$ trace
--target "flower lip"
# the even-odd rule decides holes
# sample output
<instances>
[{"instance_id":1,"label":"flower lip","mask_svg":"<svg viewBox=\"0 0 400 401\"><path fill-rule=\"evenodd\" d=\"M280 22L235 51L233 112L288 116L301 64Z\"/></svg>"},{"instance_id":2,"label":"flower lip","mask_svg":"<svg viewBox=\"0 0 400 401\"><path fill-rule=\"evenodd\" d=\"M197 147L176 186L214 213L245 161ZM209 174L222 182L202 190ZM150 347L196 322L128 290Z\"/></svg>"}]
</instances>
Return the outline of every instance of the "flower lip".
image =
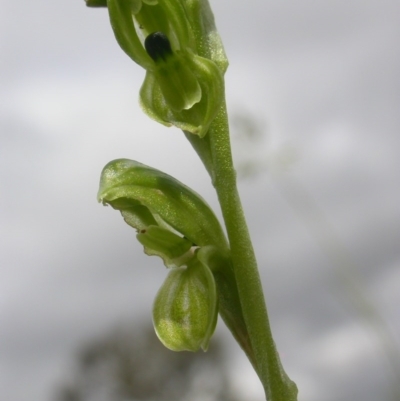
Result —
<instances>
[{"instance_id":1,"label":"flower lip","mask_svg":"<svg viewBox=\"0 0 400 401\"><path fill-rule=\"evenodd\" d=\"M144 43L146 51L152 59L156 62L161 58L165 61L168 56L172 55L172 50L170 42L168 38L164 33L160 32L154 32L147 36Z\"/></svg>"}]
</instances>

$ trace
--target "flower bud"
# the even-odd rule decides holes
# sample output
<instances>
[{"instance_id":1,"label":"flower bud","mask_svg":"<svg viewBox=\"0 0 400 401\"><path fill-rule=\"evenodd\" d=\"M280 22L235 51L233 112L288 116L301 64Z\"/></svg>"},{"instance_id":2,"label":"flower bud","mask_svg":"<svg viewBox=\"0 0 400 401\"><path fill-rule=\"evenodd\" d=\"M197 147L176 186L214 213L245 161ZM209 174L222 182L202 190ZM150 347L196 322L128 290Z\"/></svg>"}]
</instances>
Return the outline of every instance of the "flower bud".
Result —
<instances>
[{"instance_id":1,"label":"flower bud","mask_svg":"<svg viewBox=\"0 0 400 401\"><path fill-rule=\"evenodd\" d=\"M195 260L186 267L171 270L155 298L153 309L153 321L156 333L162 343L168 348L174 351L196 351L201 348L206 352L211 337L215 329L218 311L216 288L213 276L208 267L197 260Z\"/></svg>"}]
</instances>

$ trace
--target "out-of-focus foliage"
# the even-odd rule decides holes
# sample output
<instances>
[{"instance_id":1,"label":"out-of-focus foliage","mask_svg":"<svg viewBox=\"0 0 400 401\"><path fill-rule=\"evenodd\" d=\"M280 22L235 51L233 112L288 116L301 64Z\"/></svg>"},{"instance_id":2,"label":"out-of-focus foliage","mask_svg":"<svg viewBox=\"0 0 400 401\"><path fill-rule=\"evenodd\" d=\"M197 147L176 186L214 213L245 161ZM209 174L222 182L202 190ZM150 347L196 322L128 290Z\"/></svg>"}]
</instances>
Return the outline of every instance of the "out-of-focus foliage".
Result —
<instances>
[{"instance_id":1,"label":"out-of-focus foliage","mask_svg":"<svg viewBox=\"0 0 400 401\"><path fill-rule=\"evenodd\" d=\"M299 156L298 151L292 144L287 143L274 146L269 130L269 126L259 116L255 116L244 110L239 110L231 114L231 129L235 163L237 173L239 179L250 179L268 172L270 174L283 173L291 169L295 164Z\"/></svg>"},{"instance_id":2,"label":"out-of-focus foliage","mask_svg":"<svg viewBox=\"0 0 400 401\"><path fill-rule=\"evenodd\" d=\"M145 328L139 326L134 329L123 327L117 329L102 338L94 340L82 348L77 357L76 368L70 380L60 386L56 397L56 401L126 401L141 400L178 401L182 400L233 401L239 400L234 396L224 360L223 349L218 339L213 339L208 353L174 352L170 351L161 344L151 327Z\"/></svg>"},{"instance_id":3,"label":"out-of-focus foliage","mask_svg":"<svg viewBox=\"0 0 400 401\"><path fill-rule=\"evenodd\" d=\"M366 332L377 338L380 344L379 355L386 363L388 377L392 379L387 391L387 400L400 401L400 386L398 385L400 376L400 351L397 340L394 336L375 300L366 287L361 274L363 266L336 232L330 221L330 216L326 215L315 200L312 193L297 179L289 173L296 168L296 162L301 159L301 152L290 144L285 144L275 149L272 145L267 126L258 118L245 111L241 110L231 115L233 143L237 150L235 155L238 177L243 180L254 178L262 174L267 174L275 186L307 228L320 248L327 256L332 263L333 279L331 285L337 294L339 300L354 309Z\"/></svg>"}]
</instances>

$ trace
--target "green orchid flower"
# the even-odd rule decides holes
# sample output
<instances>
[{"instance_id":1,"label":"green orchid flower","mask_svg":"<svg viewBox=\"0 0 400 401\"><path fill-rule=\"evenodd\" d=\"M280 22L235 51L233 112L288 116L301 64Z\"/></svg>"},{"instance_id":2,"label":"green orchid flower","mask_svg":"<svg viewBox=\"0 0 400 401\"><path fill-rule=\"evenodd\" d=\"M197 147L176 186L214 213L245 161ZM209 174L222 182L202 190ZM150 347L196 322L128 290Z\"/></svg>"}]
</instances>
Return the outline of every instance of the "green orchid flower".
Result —
<instances>
[{"instance_id":1,"label":"green orchid flower","mask_svg":"<svg viewBox=\"0 0 400 401\"><path fill-rule=\"evenodd\" d=\"M132 160L124 159L118 159L107 164L102 172L98 196L98 200L104 204L110 205L115 209L119 210L127 223L138 231L137 238L144 247L147 254L160 256L167 267L178 267L185 263L190 256L191 248L212 245L218 249L223 256L229 254L229 249L225 235L214 213L202 197L189 188L172 177L160 171Z\"/></svg>"},{"instance_id":2,"label":"green orchid flower","mask_svg":"<svg viewBox=\"0 0 400 401\"><path fill-rule=\"evenodd\" d=\"M200 1L185 2L181 0L106 0L86 0L89 7L108 7L112 27L118 43L128 56L139 65L146 69L146 76L140 92L140 102L144 111L156 121L167 126L174 126L201 137L205 136L222 103L224 96L224 82L223 75L227 67L227 60L210 11L200 5Z\"/></svg>"},{"instance_id":3,"label":"green orchid flower","mask_svg":"<svg viewBox=\"0 0 400 401\"><path fill-rule=\"evenodd\" d=\"M216 326L218 311L217 285L211 270L219 267L221 257L226 258L229 252L227 243L222 229L210 208L199 195L175 179L157 170L131 160L119 159L110 163L103 169L98 197L99 201L121 211L126 222L137 230L137 239L143 246L146 254L161 257L170 271L155 300L153 310L153 320L156 333L164 345L174 351L196 351L201 348L205 351Z\"/></svg>"},{"instance_id":4,"label":"green orchid flower","mask_svg":"<svg viewBox=\"0 0 400 401\"><path fill-rule=\"evenodd\" d=\"M147 37L145 41L146 50L155 62L155 70L147 71L144 83L140 91L140 99L143 110L153 119L167 126L173 125L183 130L197 135L201 138L205 136L211 123L219 110L220 105L223 99L224 85L222 73L216 64L212 61L194 54L190 50L173 52L168 38L161 32L155 32Z\"/></svg>"},{"instance_id":5,"label":"green orchid flower","mask_svg":"<svg viewBox=\"0 0 400 401\"><path fill-rule=\"evenodd\" d=\"M164 308L157 307L158 317L154 322L159 322L158 334L161 340L170 348L192 350L205 347L213 329L215 303L218 302L218 311L248 354L252 357L252 352L242 314L230 258L230 250L223 231L216 217L208 205L197 193L167 174L132 160L119 159L108 163L102 171L98 196L99 201L120 211L127 224L136 229L137 233L136 238L142 244L147 255L160 257L166 267L172 270L165 282L157 299L169 299ZM216 296L219 301L210 301L204 293L196 289L188 295L188 301L195 303L194 309L206 310L197 324L181 327L180 320L171 318L182 309L175 303L184 302L180 290L193 281L198 284L207 277L210 294L214 294L214 287L218 289ZM196 273L207 268L214 278L209 278L208 272L192 274L194 265ZM191 310L186 310L187 319L196 321ZM173 302L172 292L177 292L177 299ZM193 338L193 342L188 345L189 338ZM177 338L183 342L179 346ZM157 305L164 302L156 301ZM179 333L172 336L175 331Z\"/></svg>"}]
</instances>

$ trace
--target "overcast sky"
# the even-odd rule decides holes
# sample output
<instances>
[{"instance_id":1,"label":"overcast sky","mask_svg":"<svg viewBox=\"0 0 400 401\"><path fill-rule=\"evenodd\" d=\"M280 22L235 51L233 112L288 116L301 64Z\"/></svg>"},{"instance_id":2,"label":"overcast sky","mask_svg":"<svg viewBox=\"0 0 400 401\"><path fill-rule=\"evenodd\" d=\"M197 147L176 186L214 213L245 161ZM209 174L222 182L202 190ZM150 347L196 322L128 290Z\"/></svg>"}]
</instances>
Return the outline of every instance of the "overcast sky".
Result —
<instances>
[{"instance_id":1,"label":"overcast sky","mask_svg":"<svg viewBox=\"0 0 400 401\"><path fill-rule=\"evenodd\" d=\"M239 124L233 126L235 155L239 163L252 163L258 170L257 174L239 183L259 263L277 344L287 373L299 384L299 401L389 400L392 372L382 350L385 343L365 321L360 310L373 306L397 343L391 354L399 351L400 315L400 135L400 4L394 0L327 0L323 2L286 0L215 0L211 2L230 62L226 78L228 106L232 117L250 118L264 135L253 142L242 143ZM63 380L75 351L82 343L124 320L150 321L152 300L166 273L160 259L145 257L132 231L115 211L97 204L96 196L100 171L109 160L122 157L134 159L167 172L202 194L220 215L209 179L182 134L177 129L161 127L143 115L138 104L138 91L145 73L117 47L105 9L87 9L83 1L22 0L18 2L0 1L0 401L51 400L55 386ZM233 370L238 388L249 400L262 398L262 389L244 356L232 342ZM219 322L221 335L228 335Z\"/></svg>"}]
</instances>

